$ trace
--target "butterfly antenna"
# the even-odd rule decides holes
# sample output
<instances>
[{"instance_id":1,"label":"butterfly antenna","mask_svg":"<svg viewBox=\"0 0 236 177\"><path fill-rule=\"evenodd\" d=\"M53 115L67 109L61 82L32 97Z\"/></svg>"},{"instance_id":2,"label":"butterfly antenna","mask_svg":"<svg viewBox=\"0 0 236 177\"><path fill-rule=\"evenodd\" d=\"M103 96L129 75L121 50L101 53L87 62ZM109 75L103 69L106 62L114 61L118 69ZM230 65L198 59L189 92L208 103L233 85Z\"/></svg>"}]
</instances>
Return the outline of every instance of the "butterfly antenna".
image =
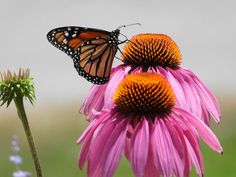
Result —
<instances>
[{"instance_id":1,"label":"butterfly antenna","mask_svg":"<svg viewBox=\"0 0 236 177\"><path fill-rule=\"evenodd\" d=\"M135 45L137 45L130 40L124 35L120 33L122 35L126 38L124 41L120 41L119 44L125 43L126 42L131 43Z\"/></svg>"},{"instance_id":2,"label":"butterfly antenna","mask_svg":"<svg viewBox=\"0 0 236 177\"><path fill-rule=\"evenodd\" d=\"M141 24L139 23L132 23L134 24L129 24L120 26L116 29L126 28L124 27L137 25L141 26Z\"/></svg>"},{"instance_id":3,"label":"butterfly antenna","mask_svg":"<svg viewBox=\"0 0 236 177\"><path fill-rule=\"evenodd\" d=\"M118 44L121 44L126 42L129 41L128 37L125 35L121 33L119 34L121 35L126 38L125 39L125 40L122 41L120 39Z\"/></svg>"}]
</instances>

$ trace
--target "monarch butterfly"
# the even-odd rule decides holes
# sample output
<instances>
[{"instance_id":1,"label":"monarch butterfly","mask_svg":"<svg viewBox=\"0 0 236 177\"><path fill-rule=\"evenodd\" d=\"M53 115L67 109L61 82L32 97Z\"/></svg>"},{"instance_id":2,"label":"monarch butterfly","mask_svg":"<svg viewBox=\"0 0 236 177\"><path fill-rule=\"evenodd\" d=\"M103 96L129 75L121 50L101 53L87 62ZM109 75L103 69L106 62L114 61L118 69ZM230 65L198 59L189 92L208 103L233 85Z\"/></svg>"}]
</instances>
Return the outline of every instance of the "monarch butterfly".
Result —
<instances>
[{"instance_id":1,"label":"monarch butterfly","mask_svg":"<svg viewBox=\"0 0 236 177\"><path fill-rule=\"evenodd\" d=\"M47 35L47 37L50 43L64 52L68 55L73 59L75 69L77 70L78 74L82 76L89 81L95 84L103 84L108 82L113 61L118 48L119 44L126 42L127 41L119 41L118 37L120 33L120 29L119 28L111 32L103 30L91 28L71 26L66 27L62 27L51 30Z\"/></svg>"}]
</instances>

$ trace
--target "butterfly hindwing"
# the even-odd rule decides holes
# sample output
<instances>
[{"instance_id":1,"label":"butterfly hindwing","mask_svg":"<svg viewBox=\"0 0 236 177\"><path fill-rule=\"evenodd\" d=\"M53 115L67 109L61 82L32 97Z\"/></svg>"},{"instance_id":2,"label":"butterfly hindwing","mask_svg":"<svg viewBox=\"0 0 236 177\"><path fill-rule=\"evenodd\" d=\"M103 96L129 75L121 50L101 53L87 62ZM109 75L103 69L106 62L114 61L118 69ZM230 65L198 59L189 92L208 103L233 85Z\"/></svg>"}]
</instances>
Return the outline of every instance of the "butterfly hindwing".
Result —
<instances>
[{"instance_id":1,"label":"butterfly hindwing","mask_svg":"<svg viewBox=\"0 0 236 177\"><path fill-rule=\"evenodd\" d=\"M72 58L74 62L74 65L79 74L85 78L89 81L96 84L103 84L108 82L113 61L117 50L119 30L117 30L110 32L102 30L90 28L70 26L71 27L63 27L54 29L49 32L47 36L50 43L56 47L64 52Z\"/></svg>"},{"instance_id":2,"label":"butterfly hindwing","mask_svg":"<svg viewBox=\"0 0 236 177\"><path fill-rule=\"evenodd\" d=\"M107 41L108 36L101 36L103 37L98 37L89 41L84 44L79 48L78 49L78 54L75 55L73 59L74 61L74 65L78 72L89 81L96 84L102 84L106 83L109 79L112 63L114 59L116 53L117 47L115 46L110 45Z\"/></svg>"}]
</instances>

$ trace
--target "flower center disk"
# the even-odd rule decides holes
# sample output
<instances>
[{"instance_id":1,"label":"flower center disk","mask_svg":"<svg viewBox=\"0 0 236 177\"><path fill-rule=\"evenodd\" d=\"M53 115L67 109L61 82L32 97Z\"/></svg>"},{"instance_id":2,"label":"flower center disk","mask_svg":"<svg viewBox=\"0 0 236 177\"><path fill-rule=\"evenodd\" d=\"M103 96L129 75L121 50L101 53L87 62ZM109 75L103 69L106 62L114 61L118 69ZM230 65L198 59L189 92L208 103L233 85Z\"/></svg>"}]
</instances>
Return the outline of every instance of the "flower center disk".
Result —
<instances>
[{"instance_id":1,"label":"flower center disk","mask_svg":"<svg viewBox=\"0 0 236 177\"><path fill-rule=\"evenodd\" d=\"M163 115L170 112L175 102L174 94L170 85L161 75L157 74L148 73L144 72L145 73L134 74L128 75L118 86L113 99L118 109L126 113L141 114L154 114Z\"/></svg>"},{"instance_id":2,"label":"flower center disk","mask_svg":"<svg viewBox=\"0 0 236 177\"><path fill-rule=\"evenodd\" d=\"M181 64L181 54L179 49L177 45L169 36L162 34L139 34L139 35L132 37L129 43L126 44L123 51L123 57L122 59L124 63L128 65L132 65L136 67L140 66L144 67L157 66L165 67L169 67L173 68Z\"/></svg>"}]
</instances>

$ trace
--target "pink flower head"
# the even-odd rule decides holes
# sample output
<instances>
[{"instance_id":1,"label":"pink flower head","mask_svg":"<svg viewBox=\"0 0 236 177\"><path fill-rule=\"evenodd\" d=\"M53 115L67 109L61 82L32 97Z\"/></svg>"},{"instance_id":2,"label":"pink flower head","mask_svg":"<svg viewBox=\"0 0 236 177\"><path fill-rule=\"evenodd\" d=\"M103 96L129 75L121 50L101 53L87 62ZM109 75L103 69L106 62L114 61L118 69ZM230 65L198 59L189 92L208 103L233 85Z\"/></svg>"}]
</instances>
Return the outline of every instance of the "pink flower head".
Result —
<instances>
[{"instance_id":1,"label":"pink flower head","mask_svg":"<svg viewBox=\"0 0 236 177\"><path fill-rule=\"evenodd\" d=\"M106 85L94 85L85 99L81 108L81 112L87 116L90 121L97 117L96 111L100 112L103 108L108 110L112 105L112 97L117 86L126 76L132 73L136 73L145 72L161 74L164 78L168 80L172 87L175 94L176 105L181 108L192 113L197 117L204 121L209 126L211 115L217 123L220 121L220 110L218 102L212 93L198 77L192 72L179 66L181 62L181 55L178 47L172 39L166 35L160 34L140 34L131 38L131 42L127 43L122 54L124 64L118 66L112 69L110 80Z\"/></svg>"},{"instance_id":2,"label":"pink flower head","mask_svg":"<svg viewBox=\"0 0 236 177\"><path fill-rule=\"evenodd\" d=\"M168 177L174 176L179 177L188 177L193 165L195 166L198 176L202 177L204 172L203 161L200 147L199 136L214 150L222 154L223 150L217 138L205 123L194 115L176 106L177 100L172 88L168 81L161 74L151 73L147 72L127 75L119 84L110 85L114 78L119 75L119 71L126 70L121 66L118 71L114 72L110 82L106 85L107 89L106 94L103 98L107 98L111 97L112 104L108 104L104 99L101 112L93 111L96 118L91 119L90 125L76 143L82 144L82 146L78 163L81 169L87 162L88 177L112 177L119 163L121 157L123 152L130 162L133 170L136 177L157 177L161 176ZM120 72L121 75L126 72ZM123 78L123 76L117 78Z\"/></svg>"}]
</instances>

